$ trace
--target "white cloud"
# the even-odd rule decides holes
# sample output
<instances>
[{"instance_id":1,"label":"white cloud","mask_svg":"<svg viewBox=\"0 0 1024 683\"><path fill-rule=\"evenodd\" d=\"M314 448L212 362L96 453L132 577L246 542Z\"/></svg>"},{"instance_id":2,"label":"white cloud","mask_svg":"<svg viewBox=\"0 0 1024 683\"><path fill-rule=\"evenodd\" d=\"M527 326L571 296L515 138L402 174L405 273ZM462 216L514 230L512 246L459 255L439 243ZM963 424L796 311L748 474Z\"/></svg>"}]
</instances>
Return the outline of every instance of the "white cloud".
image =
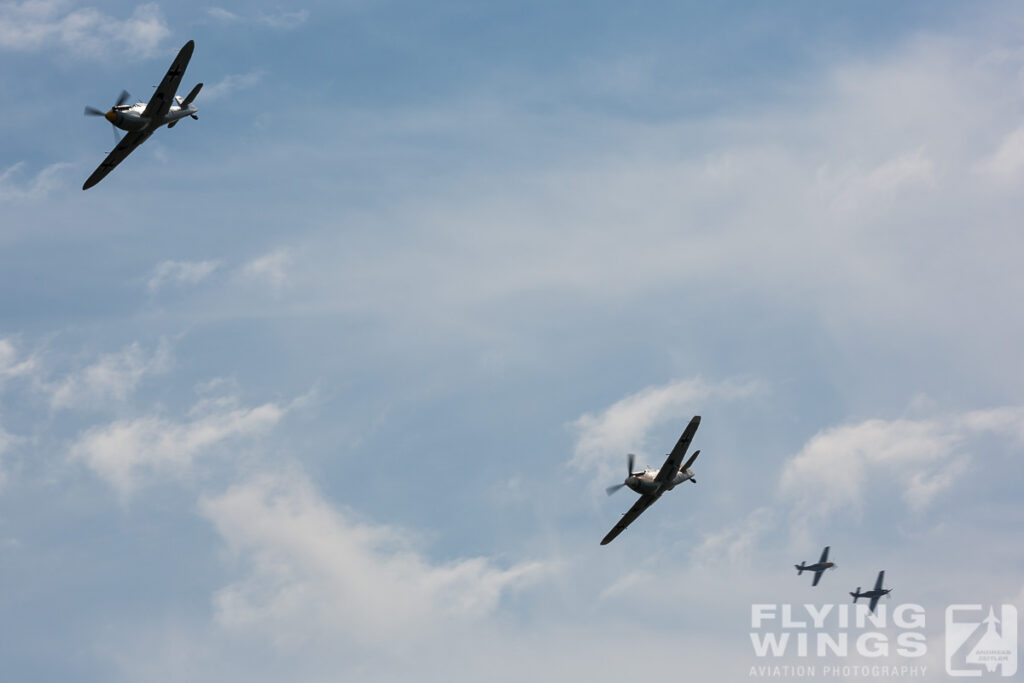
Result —
<instances>
[{"instance_id":1,"label":"white cloud","mask_svg":"<svg viewBox=\"0 0 1024 683\"><path fill-rule=\"evenodd\" d=\"M237 23L242 21L240 15L220 7L211 7L207 9L207 15L214 19L215 19L224 23Z\"/></svg>"},{"instance_id":2,"label":"white cloud","mask_svg":"<svg viewBox=\"0 0 1024 683\"><path fill-rule=\"evenodd\" d=\"M33 178L19 181L18 176L24 164L20 162L5 169L0 175L0 202L29 201L39 201L49 196L52 192L60 187L62 171L71 164L61 162L53 164L39 171Z\"/></svg>"},{"instance_id":3,"label":"white cloud","mask_svg":"<svg viewBox=\"0 0 1024 683\"><path fill-rule=\"evenodd\" d=\"M1024 167L1024 125L1021 125L1004 137L996 151L990 156L979 162L975 168L980 172L985 173L997 178L1007 180L1013 180L1017 178Z\"/></svg>"},{"instance_id":4,"label":"white cloud","mask_svg":"<svg viewBox=\"0 0 1024 683\"><path fill-rule=\"evenodd\" d=\"M860 510L870 485L890 481L902 488L904 500L911 511L920 512L929 506L936 496L948 489L967 470L971 457L970 440L984 434L997 434L1021 440L1023 436L1024 407L1012 406L926 419L869 420L856 424L830 428L816 434L784 465L779 484L780 498L792 504L799 518L823 518L840 509Z\"/></svg>"},{"instance_id":5,"label":"white cloud","mask_svg":"<svg viewBox=\"0 0 1024 683\"><path fill-rule=\"evenodd\" d=\"M925 189L933 187L935 182L935 166L923 147L917 150L897 155L867 169L854 166L844 166L836 170L826 166L819 169L816 175L816 188L830 200L834 212L843 213L865 209L873 210L876 202L892 199L902 193L916 188Z\"/></svg>"},{"instance_id":6,"label":"white cloud","mask_svg":"<svg viewBox=\"0 0 1024 683\"><path fill-rule=\"evenodd\" d=\"M78 438L71 448L72 458L84 461L90 468L109 483L123 496L132 494L144 478L165 474L180 476L189 472L196 458L207 454L216 446L227 441L254 437L265 433L277 424L288 409L270 402L253 408L235 408L231 399L201 401L192 411L189 421L176 421L156 416L116 421L107 425L89 429Z\"/></svg>"},{"instance_id":7,"label":"white cloud","mask_svg":"<svg viewBox=\"0 0 1024 683\"><path fill-rule=\"evenodd\" d=\"M34 356L21 360L13 342L8 338L0 338L0 378L25 376L36 368L36 361Z\"/></svg>"},{"instance_id":8,"label":"white cloud","mask_svg":"<svg viewBox=\"0 0 1024 683\"><path fill-rule=\"evenodd\" d=\"M543 566L529 561L502 570L483 558L462 559L443 564L430 563L407 542L406 534L391 527L364 522L327 504L304 476L292 473L279 476L265 475L230 488L222 495L203 498L200 507L247 570L245 577L219 591L215 601L217 622L228 631L259 635L286 649L318 641L322 643L353 642L387 648L393 643L433 637L453 624L477 620L495 611L504 592L537 578Z\"/></svg>"},{"instance_id":9,"label":"white cloud","mask_svg":"<svg viewBox=\"0 0 1024 683\"><path fill-rule=\"evenodd\" d=\"M55 47L63 48L77 54L96 56L109 54L112 46L145 56L160 54L160 44L170 33L157 4L146 4L137 6L130 17L121 21L90 7L73 9L73 3L62 0L27 0L21 3L7 2L0 5L0 49L35 52Z\"/></svg>"},{"instance_id":10,"label":"white cloud","mask_svg":"<svg viewBox=\"0 0 1024 683\"><path fill-rule=\"evenodd\" d=\"M207 8L207 15L216 21L227 24L257 25L280 30L292 30L304 24L309 19L309 11L305 9L291 10L282 10L275 12L258 11L250 15L243 15L218 7Z\"/></svg>"},{"instance_id":11,"label":"white cloud","mask_svg":"<svg viewBox=\"0 0 1024 683\"><path fill-rule=\"evenodd\" d=\"M20 439L11 434L2 427L0 427L0 456L3 456L10 448L12 444L17 443ZM0 457L0 491L7 482L7 475L3 467L3 461Z\"/></svg>"},{"instance_id":12,"label":"white cloud","mask_svg":"<svg viewBox=\"0 0 1024 683\"><path fill-rule=\"evenodd\" d=\"M256 86L263 80L264 74L262 71L253 71L243 74L230 74L224 77L221 81L204 87L203 93L202 93L204 101L213 101L227 96L237 91L251 88Z\"/></svg>"},{"instance_id":13,"label":"white cloud","mask_svg":"<svg viewBox=\"0 0 1024 683\"><path fill-rule=\"evenodd\" d=\"M758 538L766 532L775 528L775 513L771 507L759 507L750 512L745 518L722 529L704 534L701 542L694 547L691 557L695 562L710 567L719 567L724 564L744 566L749 563L755 552Z\"/></svg>"},{"instance_id":14,"label":"white cloud","mask_svg":"<svg viewBox=\"0 0 1024 683\"><path fill-rule=\"evenodd\" d=\"M288 283L288 272L293 260L291 249L280 248L257 258L242 266L241 273L244 277L265 282L275 289L279 289Z\"/></svg>"},{"instance_id":15,"label":"white cloud","mask_svg":"<svg viewBox=\"0 0 1024 683\"><path fill-rule=\"evenodd\" d=\"M739 383L733 382L709 383L699 378L678 380L665 385L648 387L617 401L598 415L584 414L571 424L578 435L570 465L584 471L593 471L595 481L608 483L616 472L622 473L627 453L631 452L641 457L645 456L647 434L654 426L670 419L678 421L682 430L695 412L699 413L701 404L710 399L734 400L750 396L758 389L755 382ZM675 443L660 446L665 453Z\"/></svg>"},{"instance_id":16,"label":"white cloud","mask_svg":"<svg viewBox=\"0 0 1024 683\"><path fill-rule=\"evenodd\" d=\"M54 408L89 407L93 408L102 407L109 401L122 402L128 398L146 375L164 372L170 368L171 354L169 345L164 339L151 354L147 354L137 342L116 353L103 355L98 361L70 375L52 387L51 404Z\"/></svg>"},{"instance_id":17,"label":"white cloud","mask_svg":"<svg viewBox=\"0 0 1024 683\"><path fill-rule=\"evenodd\" d=\"M147 283L148 290L154 292L169 284L181 285L186 284L195 284L205 279L219 267L220 261L216 260L194 261L195 262L166 260L158 264L154 269Z\"/></svg>"}]
</instances>

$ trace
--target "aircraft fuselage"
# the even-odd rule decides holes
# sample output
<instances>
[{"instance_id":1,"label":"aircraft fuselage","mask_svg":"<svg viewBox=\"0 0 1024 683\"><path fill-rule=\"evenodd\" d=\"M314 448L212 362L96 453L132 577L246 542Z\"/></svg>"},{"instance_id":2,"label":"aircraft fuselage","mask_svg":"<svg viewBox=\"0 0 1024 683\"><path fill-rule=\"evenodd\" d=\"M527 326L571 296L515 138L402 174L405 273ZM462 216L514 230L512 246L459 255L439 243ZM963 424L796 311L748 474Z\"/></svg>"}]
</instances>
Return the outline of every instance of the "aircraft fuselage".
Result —
<instances>
[{"instance_id":1,"label":"aircraft fuselage","mask_svg":"<svg viewBox=\"0 0 1024 683\"><path fill-rule=\"evenodd\" d=\"M664 484L654 481L659 471L656 469L646 469L641 472L634 472L625 482L626 486L632 490L640 494L655 494L661 491L671 490L677 485L686 481L695 479L692 471L688 470L680 470L674 479Z\"/></svg>"},{"instance_id":2,"label":"aircraft fuselage","mask_svg":"<svg viewBox=\"0 0 1024 683\"><path fill-rule=\"evenodd\" d=\"M146 103L140 102L135 104L118 106L113 108L105 114L105 118L116 127L126 131L137 131L154 130L164 125L172 124L183 118L194 115L198 110L194 104L190 103L183 107L174 103L163 118L155 121L142 115L146 107Z\"/></svg>"},{"instance_id":3,"label":"aircraft fuselage","mask_svg":"<svg viewBox=\"0 0 1024 683\"><path fill-rule=\"evenodd\" d=\"M801 563L800 565L796 565L796 568L801 571L819 571L831 568L835 566L835 563L829 561L827 562L819 562L814 564L808 565Z\"/></svg>"}]
</instances>

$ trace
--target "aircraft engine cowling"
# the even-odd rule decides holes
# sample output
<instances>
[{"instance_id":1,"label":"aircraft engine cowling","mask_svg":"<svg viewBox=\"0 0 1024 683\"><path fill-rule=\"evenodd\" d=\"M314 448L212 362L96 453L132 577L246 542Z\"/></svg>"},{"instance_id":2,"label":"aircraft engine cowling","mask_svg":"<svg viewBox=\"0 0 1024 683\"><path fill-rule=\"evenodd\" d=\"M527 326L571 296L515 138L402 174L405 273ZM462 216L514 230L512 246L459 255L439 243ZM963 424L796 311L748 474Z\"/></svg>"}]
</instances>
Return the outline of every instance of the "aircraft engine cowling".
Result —
<instances>
[{"instance_id":1,"label":"aircraft engine cowling","mask_svg":"<svg viewBox=\"0 0 1024 683\"><path fill-rule=\"evenodd\" d=\"M105 114L105 118L118 128L129 132L145 130L149 123L149 119L138 115L115 109L112 109Z\"/></svg>"}]
</instances>

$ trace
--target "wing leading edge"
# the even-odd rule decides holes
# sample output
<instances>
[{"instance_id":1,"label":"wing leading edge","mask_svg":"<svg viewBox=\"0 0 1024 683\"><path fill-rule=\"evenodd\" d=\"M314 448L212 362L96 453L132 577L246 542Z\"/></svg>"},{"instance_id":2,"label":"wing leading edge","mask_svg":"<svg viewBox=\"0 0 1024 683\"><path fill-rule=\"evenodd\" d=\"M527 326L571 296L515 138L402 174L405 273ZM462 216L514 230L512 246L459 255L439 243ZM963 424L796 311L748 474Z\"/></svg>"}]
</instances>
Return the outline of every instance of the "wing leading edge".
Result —
<instances>
[{"instance_id":1,"label":"wing leading edge","mask_svg":"<svg viewBox=\"0 0 1024 683\"><path fill-rule=\"evenodd\" d=\"M874 612L881 596L880 592L882 588L884 580L884 570L879 572L874 588L875 594L870 598L869 609L870 612Z\"/></svg>"},{"instance_id":2,"label":"wing leading edge","mask_svg":"<svg viewBox=\"0 0 1024 683\"><path fill-rule=\"evenodd\" d=\"M194 50L194 40L189 40L181 49L151 98L141 116L157 122L161 121L167 114L172 104L174 96L185 72Z\"/></svg>"},{"instance_id":3,"label":"wing leading edge","mask_svg":"<svg viewBox=\"0 0 1024 683\"><path fill-rule=\"evenodd\" d=\"M655 477L655 481L661 483L672 480L679 471L682 461L685 456L700 423L700 416L694 416L681 436L676 445Z\"/></svg>"},{"instance_id":4,"label":"wing leading edge","mask_svg":"<svg viewBox=\"0 0 1024 683\"><path fill-rule=\"evenodd\" d=\"M660 497L660 493L655 495L646 494L642 495L622 517L618 523L611 529L601 542L601 545L606 545L612 541L634 521L638 517Z\"/></svg>"},{"instance_id":5,"label":"wing leading edge","mask_svg":"<svg viewBox=\"0 0 1024 683\"><path fill-rule=\"evenodd\" d=\"M83 186L83 190L87 190L98 183L151 135L151 131L128 132L86 181Z\"/></svg>"}]
</instances>

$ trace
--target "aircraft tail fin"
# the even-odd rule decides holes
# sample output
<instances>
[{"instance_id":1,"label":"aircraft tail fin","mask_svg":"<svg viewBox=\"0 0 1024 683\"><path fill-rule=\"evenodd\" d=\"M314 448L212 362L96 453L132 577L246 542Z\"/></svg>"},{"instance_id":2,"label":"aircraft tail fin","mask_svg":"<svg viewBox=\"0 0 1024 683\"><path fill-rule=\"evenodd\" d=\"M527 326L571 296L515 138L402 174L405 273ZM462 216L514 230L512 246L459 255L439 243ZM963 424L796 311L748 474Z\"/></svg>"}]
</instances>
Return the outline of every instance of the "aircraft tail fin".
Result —
<instances>
[{"instance_id":1,"label":"aircraft tail fin","mask_svg":"<svg viewBox=\"0 0 1024 683\"><path fill-rule=\"evenodd\" d=\"M858 598L861 597L860 594L860 587L857 587L856 591L855 592L851 592L850 594L853 598L853 603L856 603Z\"/></svg>"},{"instance_id":2,"label":"aircraft tail fin","mask_svg":"<svg viewBox=\"0 0 1024 683\"><path fill-rule=\"evenodd\" d=\"M802 564L794 565L795 567L798 571L798 575L802 575L802 571L804 570L803 562Z\"/></svg>"},{"instance_id":3,"label":"aircraft tail fin","mask_svg":"<svg viewBox=\"0 0 1024 683\"><path fill-rule=\"evenodd\" d=\"M183 100L180 101L180 106L186 107L195 99L202 87L204 83L198 83Z\"/></svg>"}]
</instances>

